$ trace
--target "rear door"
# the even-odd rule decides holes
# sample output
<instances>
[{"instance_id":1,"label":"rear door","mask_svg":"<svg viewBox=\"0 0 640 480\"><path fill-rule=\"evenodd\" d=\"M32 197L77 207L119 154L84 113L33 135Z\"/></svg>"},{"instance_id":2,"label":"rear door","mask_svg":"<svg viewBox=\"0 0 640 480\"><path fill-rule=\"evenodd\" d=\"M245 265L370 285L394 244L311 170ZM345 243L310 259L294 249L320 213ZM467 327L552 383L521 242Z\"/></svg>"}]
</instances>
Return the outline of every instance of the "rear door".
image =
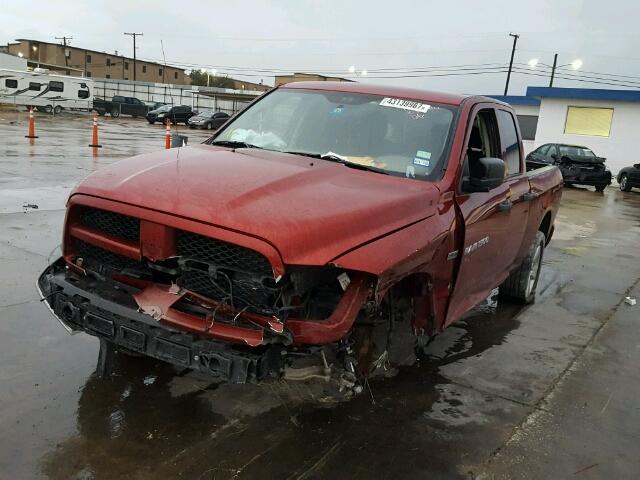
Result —
<instances>
[{"instance_id":1,"label":"rear door","mask_svg":"<svg viewBox=\"0 0 640 480\"><path fill-rule=\"evenodd\" d=\"M508 139L501 140L498 115L492 104L480 104L472 112L471 123L467 128L467 134L463 164L463 177L473 170L473 165L480 157L493 157L509 159L508 155L517 151L520 165L512 168L501 185L488 192L463 193L459 189L456 195L456 203L464 222L464 239L461 248L457 253L459 260L459 268L450 300L445 324L449 324L488 296L492 290L504 280L518 253L522 238L524 225L519 207L513 208L518 204L517 199L523 188L523 179L520 146L516 149Z\"/></svg>"}]
</instances>

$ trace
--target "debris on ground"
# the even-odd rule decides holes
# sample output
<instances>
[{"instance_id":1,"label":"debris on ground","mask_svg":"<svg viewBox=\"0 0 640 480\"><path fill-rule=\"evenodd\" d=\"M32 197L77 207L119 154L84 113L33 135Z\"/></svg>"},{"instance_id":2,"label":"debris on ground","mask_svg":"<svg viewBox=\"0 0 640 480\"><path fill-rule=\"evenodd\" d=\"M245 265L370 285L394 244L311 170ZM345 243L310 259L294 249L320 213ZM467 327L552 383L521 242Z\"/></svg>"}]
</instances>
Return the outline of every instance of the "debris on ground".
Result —
<instances>
[{"instance_id":1,"label":"debris on ground","mask_svg":"<svg viewBox=\"0 0 640 480\"><path fill-rule=\"evenodd\" d=\"M31 204L27 203L22 206L25 213L30 209L35 210L39 209L39 206L36 204Z\"/></svg>"},{"instance_id":2,"label":"debris on ground","mask_svg":"<svg viewBox=\"0 0 640 480\"><path fill-rule=\"evenodd\" d=\"M625 296L625 303L629 304L627 305L635 306L636 304L636 299L632 297L627 296L626 298Z\"/></svg>"}]
</instances>

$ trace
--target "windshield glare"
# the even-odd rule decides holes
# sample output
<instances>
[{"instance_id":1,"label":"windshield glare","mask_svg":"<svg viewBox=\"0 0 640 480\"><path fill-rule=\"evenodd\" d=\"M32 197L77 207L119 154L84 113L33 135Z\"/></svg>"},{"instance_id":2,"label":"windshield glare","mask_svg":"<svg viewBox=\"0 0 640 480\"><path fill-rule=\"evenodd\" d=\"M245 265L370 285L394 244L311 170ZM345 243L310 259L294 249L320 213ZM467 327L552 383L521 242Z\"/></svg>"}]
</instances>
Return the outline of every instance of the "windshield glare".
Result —
<instances>
[{"instance_id":1,"label":"windshield glare","mask_svg":"<svg viewBox=\"0 0 640 480\"><path fill-rule=\"evenodd\" d=\"M165 112L170 110L171 108L171 106L169 105L165 105L160 107L155 111L160 112Z\"/></svg>"},{"instance_id":2,"label":"windshield glare","mask_svg":"<svg viewBox=\"0 0 640 480\"><path fill-rule=\"evenodd\" d=\"M333 154L347 162L373 167L392 174L423 179L432 179L439 175L447 151L455 108L446 106L380 96L339 92L311 91L282 89L272 93L245 111L216 137L214 141L242 142L262 148L285 152L298 152L318 155Z\"/></svg>"}]
</instances>

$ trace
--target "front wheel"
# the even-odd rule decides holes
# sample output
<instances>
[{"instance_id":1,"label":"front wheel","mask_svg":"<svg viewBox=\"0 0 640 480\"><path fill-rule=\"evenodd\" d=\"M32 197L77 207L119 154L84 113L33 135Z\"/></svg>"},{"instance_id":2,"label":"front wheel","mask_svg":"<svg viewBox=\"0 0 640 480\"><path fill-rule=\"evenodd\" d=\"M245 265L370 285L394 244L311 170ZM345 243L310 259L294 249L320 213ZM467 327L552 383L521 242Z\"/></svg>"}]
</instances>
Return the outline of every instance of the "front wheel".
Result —
<instances>
[{"instance_id":1,"label":"front wheel","mask_svg":"<svg viewBox=\"0 0 640 480\"><path fill-rule=\"evenodd\" d=\"M534 301L542 263L546 240L545 236L542 232L538 231L527 255L522 262L518 269L511 273L499 288L500 297L518 302L518 303L529 304Z\"/></svg>"},{"instance_id":2,"label":"front wheel","mask_svg":"<svg viewBox=\"0 0 640 480\"><path fill-rule=\"evenodd\" d=\"M631 190L631 186L629 185L628 178L626 174L623 174L620 179L619 186L620 190L624 192L628 192Z\"/></svg>"},{"instance_id":3,"label":"front wheel","mask_svg":"<svg viewBox=\"0 0 640 480\"><path fill-rule=\"evenodd\" d=\"M213 129L213 125L212 122L208 122L206 125L206 129L208 130L212 130Z\"/></svg>"},{"instance_id":4,"label":"front wheel","mask_svg":"<svg viewBox=\"0 0 640 480\"><path fill-rule=\"evenodd\" d=\"M119 109L115 108L111 110L111 116L114 118L118 118L120 116L120 112Z\"/></svg>"},{"instance_id":5,"label":"front wheel","mask_svg":"<svg viewBox=\"0 0 640 480\"><path fill-rule=\"evenodd\" d=\"M54 114L60 114L62 112L63 108L62 106L56 105L53 110Z\"/></svg>"},{"instance_id":6,"label":"front wheel","mask_svg":"<svg viewBox=\"0 0 640 480\"><path fill-rule=\"evenodd\" d=\"M596 185L595 187L595 191L598 192L603 192L607 186L608 185L605 184L601 185Z\"/></svg>"},{"instance_id":7,"label":"front wheel","mask_svg":"<svg viewBox=\"0 0 640 480\"><path fill-rule=\"evenodd\" d=\"M51 114L53 111L53 106L51 105L46 105L44 108L44 112L48 114Z\"/></svg>"}]
</instances>

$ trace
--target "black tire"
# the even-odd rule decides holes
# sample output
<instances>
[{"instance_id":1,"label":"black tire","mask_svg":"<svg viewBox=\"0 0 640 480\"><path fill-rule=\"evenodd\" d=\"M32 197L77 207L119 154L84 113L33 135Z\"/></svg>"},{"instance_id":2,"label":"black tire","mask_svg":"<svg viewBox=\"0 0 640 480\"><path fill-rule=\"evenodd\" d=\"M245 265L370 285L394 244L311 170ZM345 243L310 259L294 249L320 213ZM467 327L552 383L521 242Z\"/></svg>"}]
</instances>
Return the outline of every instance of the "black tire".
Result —
<instances>
[{"instance_id":1,"label":"black tire","mask_svg":"<svg viewBox=\"0 0 640 480\"><path fill-rule=\"evenodd\" d=\"M114 107L110 113L113 118L118 118L120 116L120 112L119 109L115 108Z\"/></svg>"},{"instance_id":2,"label":"black tire","mask_svg":"<svg viewBox=\"0 0 640 480\"><path fill-rule=\"evenodd\" d=\"M630 192L632 187L629 184L628 180L628 176L625 174L623 174L620 179L619 186L620 190L624 192Z\"/></svg>"},{"instance_id":3,"label":"black tire","mask_svg":"<svg viewBox=\"0 0 640 480\"><path fill-rule=\"evenodd\" d=\"M542 232L538 231L526 257L524 259L518 269L511 273L499 288L500 297L509 300L524 304L531 304L535 299L536 291L542 263L546 240L545 236Z\"/></svg>"},{"instance_id":4,"label":"black tire","mask_svg":"<svg viewBox=\"0 0 640 480\"><path fill-rule=\"evenodd\" d=\"M43 107L43 111L48 114L51 114L53 111L53 106L51 105L47 105Z\"/></svg>"},{"instance_id":5,"label":"black tire","mask_svg":"<svg viewBox=\"0 0 640 480\"><path fill-rule=\"evenodd\" d=\"M56 105L53 110L54 114L60 114L62 112L63 108L62 106Z\"/></svg>"},{"instance_id":6,"label":"black tire","mask_svg":"<svg viewBox=\"0 0 640 480\"><path fill-rule=\"evenodd\" d=\"M206 128L207 130L211 130L213 129L213 125L212 122L208 122L207 124L206 122Z\"/></svg>"},{"instance_id":7,"label":"black tire","mask_svg":"<svg viewBox=\"0 0 640 480\"><path fill-rule=\"evenodd\" d=\"M105 112L103 111L95 111L97 112L99 116L104 116L105 114Z\"/></svg>"},{"instance_id":8,"label":"black tire","mask_svg":"<svg viewBox=\"0 0 640 480\"><path fill-rule=\"evenodd\" d=\"M596 185L595 187L595 191L598 192L602 192L606 189L607 185L605 184L601 184L603 185Z\"/></svg>"},{"instance_id":9,"label":"black tire","mask_svg":"<svg viewBox=\"0 0 640 480\"><path fill-rule=\"evenodd\" d=\"M149 124L154 125L155 123L155 121L153 120L148 120Z\"/></svg>"}]
</instances>

